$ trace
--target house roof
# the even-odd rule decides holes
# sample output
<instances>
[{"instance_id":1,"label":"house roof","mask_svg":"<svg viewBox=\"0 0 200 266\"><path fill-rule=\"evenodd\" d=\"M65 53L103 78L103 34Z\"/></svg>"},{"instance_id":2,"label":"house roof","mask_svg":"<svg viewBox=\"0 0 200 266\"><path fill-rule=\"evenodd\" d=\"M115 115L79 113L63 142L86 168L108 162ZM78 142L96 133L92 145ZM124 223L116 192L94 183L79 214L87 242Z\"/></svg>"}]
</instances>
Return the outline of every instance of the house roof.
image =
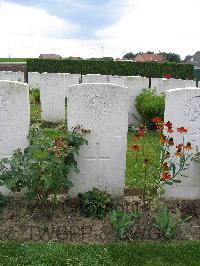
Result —
<instances>
[{"instance_id":1,"label":"house roof","mask_svg":"<svg viewBox=\"0 0 200 266\"><path fill-rule=\"evenodd\" d=\"M40 54L39 58L44 59L58 59L63 58L59 55L55 54Z\"/></svg>"},{"instance_id":2,"label":"house roof","mask_svg":"<svg viewBox=\"0 0 200 266\"><path fill-rule=\"evenodd\" d=\"M198 51L192 56L188 57L185 61L185 63L190 64L197 65L195 66L200 67L200 51Z\"/></svg>"},{"instance_id":3,"label":"house roof","mask_svg":"<svg viewBox=\"0 0 200 266\"><path fill-rule=\"evenodd\" d=\"M140 62L138 61L143 62L149 61L152 62L150 61L155 62L162 62L166 61L166 60L165 56L156 54L140 53L135 57L134 61L136 62Z\"/></svg>"}]
</instances>

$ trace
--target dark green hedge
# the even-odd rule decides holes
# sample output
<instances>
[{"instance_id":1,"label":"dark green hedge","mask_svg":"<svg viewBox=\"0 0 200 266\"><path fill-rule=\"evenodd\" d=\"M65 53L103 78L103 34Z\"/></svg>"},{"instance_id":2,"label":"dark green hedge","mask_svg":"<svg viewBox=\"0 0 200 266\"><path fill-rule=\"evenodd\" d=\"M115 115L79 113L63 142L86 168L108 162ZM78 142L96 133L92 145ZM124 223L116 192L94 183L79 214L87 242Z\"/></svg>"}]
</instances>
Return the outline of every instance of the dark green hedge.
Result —
<instances>
[{"instance_id":1,"label":"dark green hedge","mask_svg":"<svg viewBox=\"0 0 200 266\"><path fill-rule=\"evenodd\" d=\"M131 76L138 75L146 77L163 77L164 74L172 74L172 77L176 78L187 79L194 79L194 66L192 65L181 64L171 63L141 62L112 61L110 60L99 61L93 60L63 60L41 59L28 59L27 62L28 72L41 72L58 73L81 73L82 75L89 74L98 74L126 76Z\"/></svg>"}]
</instances>

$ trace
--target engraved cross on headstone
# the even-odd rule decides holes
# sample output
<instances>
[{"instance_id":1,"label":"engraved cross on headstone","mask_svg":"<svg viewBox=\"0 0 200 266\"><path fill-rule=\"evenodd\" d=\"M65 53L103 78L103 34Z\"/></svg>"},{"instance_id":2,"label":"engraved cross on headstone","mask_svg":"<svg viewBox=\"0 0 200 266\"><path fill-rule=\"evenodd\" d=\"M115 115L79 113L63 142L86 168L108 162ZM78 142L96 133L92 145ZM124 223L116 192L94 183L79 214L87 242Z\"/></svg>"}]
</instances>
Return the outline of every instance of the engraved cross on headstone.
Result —
<instances>
[{"instance_id":1,"label":"engraved cross on headstone","mask_svg":"<svg viewBox=\"0 0 200 266\"><path fill-rule=\"evenodd\" d=\"M96 156L86 157L87 160L96 160L94 161L103 160L108 160L111 158L106 156L101 156L100 153L100 143L96 143L96 147L95 148L96 152Z\"/></svg>"}]
</instances>

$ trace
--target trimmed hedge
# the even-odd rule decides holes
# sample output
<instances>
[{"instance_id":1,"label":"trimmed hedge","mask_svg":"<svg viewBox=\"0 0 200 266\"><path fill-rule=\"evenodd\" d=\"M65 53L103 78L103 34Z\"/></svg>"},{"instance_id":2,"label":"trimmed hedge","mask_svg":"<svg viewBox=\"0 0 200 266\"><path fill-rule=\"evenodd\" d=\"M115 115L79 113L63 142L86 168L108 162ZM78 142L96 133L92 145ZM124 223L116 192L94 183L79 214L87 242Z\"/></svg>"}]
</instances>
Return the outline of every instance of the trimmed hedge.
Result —
<instances>
[{"instance_id":1,"label":"trimmed hedge","mask_svg":"<svg viewBox=\"0 0 200 266\"><path fill-rule=\"evenodd\" d=\"M121 76L132 76L139 75L139 76L156 78L162 77L166 74L171 74L173 78L190 79L194 79L194 66L187 64L179 64L167 62L163 63L149 62L133 62L119 61L103 60L99 61L95 60L70 60L66 59L62 60L42 59L27 59L27 66L28 72L37 72L44 73L42 72L57 73L79 73L83 75L88 74L116 75Z\"/></svg>"},{"instance_id":2,"label":"trimmed hedge","mask_svg":"<svg viewBox=\"0 0 200 266\"><path fill-rule=\"evenodd\" d=\"M142 117L142 121L151 131L151 129L155 129L155 126L153 122L152 123L152 118L156 117L160 117L163 121L164 120L165 100L165 96L163 95L157 95L152 91L148 89L144 89L136 98L135 103L137 110L141 116Z\"/></svg>"}]
</instances>

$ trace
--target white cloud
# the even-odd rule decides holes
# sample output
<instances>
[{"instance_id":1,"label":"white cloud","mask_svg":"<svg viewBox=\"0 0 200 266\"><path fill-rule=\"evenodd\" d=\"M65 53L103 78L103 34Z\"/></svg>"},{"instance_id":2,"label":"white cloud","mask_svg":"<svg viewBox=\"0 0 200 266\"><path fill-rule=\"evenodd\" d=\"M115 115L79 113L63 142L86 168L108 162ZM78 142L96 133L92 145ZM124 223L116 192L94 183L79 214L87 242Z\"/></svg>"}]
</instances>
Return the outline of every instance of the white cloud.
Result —
<instances>
[{"instance_id":1,"label":"white cloud","mask_svg":"<svg viewBox=\"0 0 200 266\"><path fill-rule=\"evenodd\" d=\"M198 32L200 1L198 0L170 0L166 1L156 0L130 0L124 15L116 24L96 33L103 40L105 40L105 46L111 49L117 55L121 50L121 54L131 51L135 52L151 50L158 52L159 50L163 51L176 52L184 56L189 53L193 53L200 48L199 44L200 40L200 36Z\"/></svg>"},{"instance_id":2,"label":"white cloud","mask_svg":"<svg viewBox=\"0 0 200 266\"><path fill-rule=\"evenodd\" d=\"M40 48L43 50L47 49L52 49L52 47L48 45L48 40L66 37L75 32L79 30L78 26L67 22L57 17L49 15L48 13L41 9L32 7L28 7L16 4L12 4L5 1L0 1L0 31L1 35L0 48L0 56L7 57L10 52L12 56L28 56L38 55ZM45 49L44 44L48 46Z\"/></svg>"},{"instance_id":3,"label":"white cloud","mask_svg":"<svg viewBox=\"0 0 200 266\"><path fill-rule=\"evenodd\" d=\"M78 32L80 27L57 17L50 15L42 9L23 6L0 0L0 30L1 34L0 49L0 57L8 57L8 53L13 57L37 57L41 53L57 53L63 56L99 57L104 56L122 57L123 54L130 51L135 52L151 50L156 52L161 51L180 53L183 57L187 54L191 54L200 49L200 36L198 32L198 28L200 4L200 0L170 0L166 1L158 0L129 0L125 1L123 11L124 13L120 20L116 23L96 32L97 40L88 40L70 39L70 33Z\"/></svg>"}]
</instances>

